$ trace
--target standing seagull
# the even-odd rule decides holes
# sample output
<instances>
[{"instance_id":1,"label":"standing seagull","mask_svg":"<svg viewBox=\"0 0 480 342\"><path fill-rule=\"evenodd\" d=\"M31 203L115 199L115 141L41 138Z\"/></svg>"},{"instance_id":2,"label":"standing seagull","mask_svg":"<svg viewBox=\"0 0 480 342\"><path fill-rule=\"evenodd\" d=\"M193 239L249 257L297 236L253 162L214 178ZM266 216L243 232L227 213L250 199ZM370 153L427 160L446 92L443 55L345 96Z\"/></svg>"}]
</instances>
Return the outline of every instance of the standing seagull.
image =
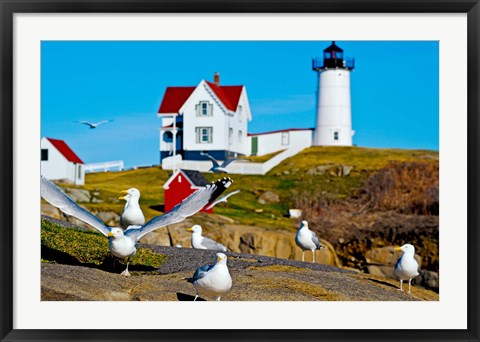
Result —
<instances>
[{"instance_id":1,"label":"standing seagull","mask_svg":"<svg viewBox=\"0 0 480 342\"><path fill-rule=\"evenodd\" d=\"M145 223L145 218L141 209L139 205L140 191L135 188L131 188L120 192L125 195L118 198L126 201L126 203L123 212L120 218L120 225L123 229L127 229L131 225L140 226Z\"/></svg>"},{"instance_id":2,"label":"standing seagull","mask_svg":"<svg viewBox=\"0 0 480 342\"><path fill-rule=\"evenodd\" d=\"M213 265L206 265L201 267L196 270L192 278L189 280L195 288L197 293L194 299L194 302L200 296L204 296L208 298L213 298L217 301L220 301L221 297L231 289L232 285L232 279L228 270L227 263L227 256L222 253L216 253L216 263Z\"/></svg>"},{"instance_id":3,"label":"standing seagull","mask_svg":"<svg viewBox=\"0 0 480 342\"><path fill-rule=\"evenodd\" d=\"M220 165L218 161L207 153L201 152L200 154L205 156L211 159L213 166L212 164L212 168L208 169L214 173L229 173L226 169L229 164L240 159L237 158L227 159Z\"/></svg>"},{"instance_id":4,"label":"standing seagull","mask_svg":"<svg viewBox=\"0 0 480 342\"><path fill-rule=\"evenodd\" d=\"M216 205L222 202L225 202L226 204L228 197L229 197L240 192L242 190L238 190L231 192L220 198L211 204L206 207L205 210L208 210L212 208Z\"/></svg>"},{"instance_id":5,"label":"standing seagull","mask_svg":"<svg viewBox=\"0 0 480 342\"><path fill-rule=\"evenodd\" d=\"M93 129L100 125L104 123L112 122L114 120L112 119L108 120L104 120L94 123L89 122L85 121L75 121L75 122L83 124L88 125L90 129Z\"/></svg>"},{"instance_id":6,"label":"standing seagull","mask_svg":"<svg viewBox=\"0 0 480 342\"><path fill-rule=\"evenodd\" d=\"M305 220L303 220L296 235L295 240L296 244L302 249L302 261L304 261L304 254L306 250L312 250L313 262L315 262L315 250L319 249L324 248L320 243L318 238L315 233L308 228L308 222Z\"/></svg>"},{"instance_id":7,"label":"standing seagull","mask_svg":"<svg viewBox=\"0 0 480 342\"><path fill-rule=\"evenodd\" d=\"M139 227L135 226L129 228L124 231L118 227L108 227L98 218L78 205L53 183L41 176L41 197L54 206L58 208L64 213L75 217L92 226L109 239L109 249L114 256L120 258L127 258L127 265L126 270L121 273L125 276L130 276L128 270L129 258L136 253L136 245L140 238L149 233L159 228L175 223L181 222L187 217L191 216L199 211L209 203L214 200L231 185L232 180L226 177L211 183L199 189L190 195L170 211L162 215L153 218L145 224Z\"/></svg>"},{"instance_id":8,"label":"standing seagull","mask_svg":"<svg viewBox=\"0 0 480 342\"><path fill-rule=\"evenodd\" d=\"M222 251L227 251L227 248L223 245L211 239L202 236L202 229L200 225L194 225L194 226L186 230L193 232L191 242L192 247L196 249L206 249Z\"/></svg>"},{"instance_id":9,"label":"standing seagull","mask_svg":"<svg viewBox=\"0 0 480 342\"><path fill-rule=\"evenodd\" d=\"M418 268L418 264L414 257L415 253L415 249L413 245L409 244L404 244L403 246L395 248L395 250L404 252L403 254L398 260L395 266L394 271L395 275L400 279L400 291L403 291L403 280L408 280L409 287L408 288L408 293L411 293L411 280L419 275Z\"/></svg>"}]
</instances>

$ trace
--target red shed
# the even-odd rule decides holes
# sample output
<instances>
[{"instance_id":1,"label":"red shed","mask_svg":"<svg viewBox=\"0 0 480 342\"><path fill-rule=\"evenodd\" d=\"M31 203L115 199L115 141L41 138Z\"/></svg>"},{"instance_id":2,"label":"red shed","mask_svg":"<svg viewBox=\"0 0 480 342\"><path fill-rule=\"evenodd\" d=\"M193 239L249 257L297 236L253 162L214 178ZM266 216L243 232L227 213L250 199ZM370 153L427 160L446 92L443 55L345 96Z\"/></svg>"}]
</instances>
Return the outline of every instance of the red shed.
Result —
<instances>
[{"instance_id":1,"label":"red shed","mask_svg":"<svg viewBox=\"0 0 480 342\"><path fill-rule=\"evenodd\" d=\"M172 208L198 189L210 183L203 177L203 175L197 171L180 169L175 172L167 181L163 186L164 190L164 207L165 212L169 212ZM213 208L208 210L202 209L201 212L213 213Z\"/></svg>"}]
</instances>

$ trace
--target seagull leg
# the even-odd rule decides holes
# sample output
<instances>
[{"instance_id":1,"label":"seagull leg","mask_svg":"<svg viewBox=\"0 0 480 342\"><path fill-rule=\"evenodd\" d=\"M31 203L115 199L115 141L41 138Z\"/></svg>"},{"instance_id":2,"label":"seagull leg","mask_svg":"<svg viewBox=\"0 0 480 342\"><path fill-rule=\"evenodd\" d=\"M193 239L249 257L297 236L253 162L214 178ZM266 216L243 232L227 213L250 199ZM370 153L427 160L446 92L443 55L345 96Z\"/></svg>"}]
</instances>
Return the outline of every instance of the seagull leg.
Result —
<instances>
[{"instance_id":1,"label":"seagull leg","mask_svg":"<svg viewBox=\"0 0 480 342\"><path fill-rule=\"evenodd\" d=\"M216 300L216 301L220 301L221 297L217 297Z\"/></svg>"},{"instance_id":2,"label":"seagull leg","mask_svg":"<svg viewBox=\"0 0 480 342\"><path fill-rule=\"evenodd\" d=\"M302 251L302 261L306 261L304 259L304 255L305 251Z\"/></svg>"},{"instance_id":3,"label":"seagull leg","mask_svg":"<svg viewBox=\"0 0 480 342\"><path fill-rule=\"evenodd\" d=\"M413 279L409 279L409 281L408 286L409 284L408 292L410 295L411 291L411 280Z\"/></svg>"},{"instance_id":4,"label":"seagull leg","mask_svg":"<svg viewBox=\"0 0 480 342\"><path fill-rule=\"evenodd\" d=\"M131 275L128 270L129 262L129 257L127 260L127 265L126 269L120 274L126 277L130 277Z\"/></svg>"},{"instance_id":5,"label":"seagull leg","mask_svg":"<svg viewBox=\"0 0 480 342\"><path fill-rule=\"evenodd\" d=\"M403 281L404 280L400 279L400 286L399 290L402 291L403 291Z\"/></svg>"},{"instance_id":6,"label":"seagull leg","mask_svg":"<svg viewBox=\"0 0 480 342\"><path fill-rule=\"evenodd\" d=\"M194 299L194 301L196 301L198 297L198 295L196 295Z\"/></svg>"},{"instance_id":7,"label":"seagull leg","mask_svg":"<svg viewBox=\"0 0 480 342\"><path fill-rule=\"evenodd\" d=\"M312 251L313 263L315 263L315 249L313 250Z\"/></svg>"}]
</instances>

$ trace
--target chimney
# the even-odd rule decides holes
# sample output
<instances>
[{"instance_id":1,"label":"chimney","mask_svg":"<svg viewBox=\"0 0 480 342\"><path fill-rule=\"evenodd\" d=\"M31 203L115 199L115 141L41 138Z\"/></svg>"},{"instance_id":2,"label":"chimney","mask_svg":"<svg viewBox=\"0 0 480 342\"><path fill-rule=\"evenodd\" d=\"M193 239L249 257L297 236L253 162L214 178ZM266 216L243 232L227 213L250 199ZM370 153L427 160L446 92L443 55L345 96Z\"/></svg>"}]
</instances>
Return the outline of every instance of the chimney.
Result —
<instances>
[{"instance_id":1,"label":"chimney","mask_svg":"<svg viewBox=\"0 0 480 342\"><path fill-rule=\"evenodd\" d=\"M218 87L220 84L220 76L218 72L215 72L214 77L214 85L215 83Z\"/></svg>"}]
</instances>

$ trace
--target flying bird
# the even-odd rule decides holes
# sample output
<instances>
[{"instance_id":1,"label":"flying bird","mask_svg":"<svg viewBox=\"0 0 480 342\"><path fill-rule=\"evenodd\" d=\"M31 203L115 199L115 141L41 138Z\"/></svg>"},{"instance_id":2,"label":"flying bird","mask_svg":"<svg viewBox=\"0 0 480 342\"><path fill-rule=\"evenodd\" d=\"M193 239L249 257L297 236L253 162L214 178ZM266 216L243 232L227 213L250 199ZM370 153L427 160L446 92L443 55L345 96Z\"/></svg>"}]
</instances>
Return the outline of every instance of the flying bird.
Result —
<instances>
[{"instance_id":1,"label":"flying bird","mask_svg":"<svg viewBox=\"0 0 480 342\"><path fill-rule=\"evenodd\" d=\"M235 161L239 160L239 158L233 158L224 160L224 162L220 165L218 161L212 156L207 153L203 152L199 153L209 158L212 162L212 167L208 170L214 173L228 173L227 169L226 169L228 165Z\"/></svg>"},{"instance_id":2,"label":"flying bird","mask_svg":"<svg viewBox=\"0 0 480 342\"><path fill-rule=\"evenodd\" d=\"M222 202L225 202L226 204L228 197L229 197L240 192L242 190L237 190L232 192L231 192L222 197L206 207L205 210L208 210L212 208L216 205Z\"/></svg>"},{"instance_id":3,"label":"flying bird","mask_svg":"<svg viewBox=\"0 0 480 342\"><path fill-rule=\"evenodd\" d=\"M231 185L232 179L225 177L209 184L199 189L190 195L170 211L160 216L154 217L145 224L140 226L131 226L124 231L118 227L108 227L98 218L86 210L79 206L52 182L41 176L41 197L54 206L58 208L67 215L73 216L90 225L109 239L109 250L115 257L127 259L127 267L121 274L125 276L130 276L128 270L129 258L135 254L137 242L145 235L155 230L165 226L183 221L187 217L191 216L199 211L209 203L213 201Z\"/></svg>"},{"instance_id":4,"label":"flying bird","mask_svg":"<svg viewBox=\"0 0 480 342\"><path fill-rule=\"evenodd\" d=\"M206 249L222 251L227 251L227 248L223 245L209 238L203 237L202 234L202 227L199 225L194 225L194 226L186 230L194 232L192 234L191 244L193 248L198 249Z\"/></svg>"},{"instance_id":5,"label":"flying bird","mask_svg":"<svg viewBox=\"0 0 480 342\"><path fill-rule=\"evenodd\" d=\"M229 272L227 264L227 256L222 253L216 253L216 264L203 266L197 269L192 277L188 281L192 283L195 288L197 293L194 299L194 302L200 296L204 296L208 298L212 298L220 302L221 297L231 289L232 285L232 279Z\"/></svg>"},{"instance_id":6,"label":"flying bird","mask_svg":"<svg viewBox=\"0 0 480 342\"><path fill-rule=\"evenodd\" d=\"M308 222L305 220L303 220L297 232L295 239L296 245L302 249L302 261L304 261L304 254L306 250L312 250L313 262L315 262L315 251L318 249L326 248L321 245L319 240L315 233L308 228Z\"/></svg>"},{"instance_id":7,"label":"flying bird","mask_svg":"<svg viewBox=\"0 0 480 342\"><path fill-rule=\"evenodd\" d=\"M94 123L93 123L86 121L75 121L75 122L83 124L88 125L90 129L93 129L97 127L102 124L106 123L111 122L114 120L112 119L108 120L104 120Z\"/></svg>"},{"instance_id":8,"label":"flying bird","mask_svg":"<svg viewBox=\"0 0 480 342\"><path fill-rule=\"evenodd\" d=\"M120 192L125 195L118 198L126 201L125 206L120 218L120 227L125 229L132 225L139 226L143 225L145 222L145 218L141 209L139 205L140 191L135 188L131 188Z\"/></svg>"},{"instance_id":9,"label":"flying bird","mask_svg":"<svg viewBox=\"0 0 480 342\"><path fill-rule=\"evenodd\" d=\"M409 244L404 244L403 246L395 248L395 250L404 252L398 260L394 268L394 274L399 278L400 282L400 286L399 290L403 292L403 281L408 279L408 293L411 293L411 280L419 275L418 268L418 264L414 257L415 253L415 249L413 245Z\"/></svg>"}]
</instances>

